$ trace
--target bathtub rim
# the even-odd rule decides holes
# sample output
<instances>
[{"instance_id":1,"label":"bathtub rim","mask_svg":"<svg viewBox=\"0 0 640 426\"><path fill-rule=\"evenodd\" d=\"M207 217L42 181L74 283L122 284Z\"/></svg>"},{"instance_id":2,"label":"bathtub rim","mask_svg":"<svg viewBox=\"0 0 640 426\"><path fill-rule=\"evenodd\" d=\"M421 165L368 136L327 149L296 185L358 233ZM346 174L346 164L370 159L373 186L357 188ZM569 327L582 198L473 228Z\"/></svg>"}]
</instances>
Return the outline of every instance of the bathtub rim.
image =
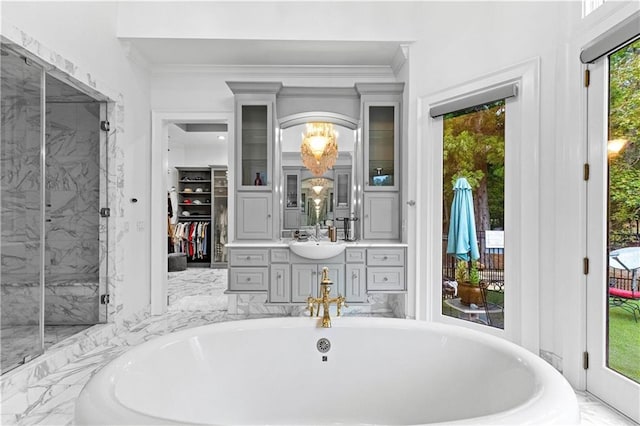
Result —
<instances>
[{"instance_id":1,"label":"bathtub rim","mask_svg":"<svg viewBox=\"0 0 640 426\"><path fill-rule=\"evenodd\" d=\"M524 367L532 371L534 376L534 390L531 398L506 410L477 417L458 419L437 423L440 424L514 424L512 416L517 415L529 419L536 419L534 423L557 421L561 424L579 424L580 418L576 394L564 377L542 358L517 345L502 338L456 325L395 318L361 317L342 317L331 321L334 328L351 328L420 329L448 335L452 333L462 338L490 346L496 350L511 354L521 360ZM74 424L84 424L76 420L89 405L96 409L101 409L110 420L109 424L176 424L176 421L154 416L134 409L120 401L116 395L116 381L118 374L122 374L122 368L140 354L147 354L163 347L207 333L221 333L245 330L307 328L318 328L318 319L311 319L307 317L277 317L269 318L234 320L209 324L172 332L137 345L112 360L99 370L84 386L76 402L74 413ZM538 407L545 405L546 415L542 415ZM180 424L201 425L201 423L190 423L180 420ZM108 383L109 387L99 387L100 382ZM569 410L568 404L573 405L573 410ZM559 413L565 413L559 417L555 417Z\"/></svg>"}]
</instances>

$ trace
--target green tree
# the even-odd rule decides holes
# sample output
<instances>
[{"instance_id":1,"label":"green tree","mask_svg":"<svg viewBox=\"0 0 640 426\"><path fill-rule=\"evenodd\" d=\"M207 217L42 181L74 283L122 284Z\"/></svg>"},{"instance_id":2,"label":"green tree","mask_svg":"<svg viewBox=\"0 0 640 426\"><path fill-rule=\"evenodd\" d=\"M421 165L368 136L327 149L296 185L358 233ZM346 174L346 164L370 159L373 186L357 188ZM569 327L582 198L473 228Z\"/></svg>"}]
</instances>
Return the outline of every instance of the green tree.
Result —
<instances>
[{"instance_id":1,"label":"green tree","mask_svg":"<svg viewBox=\"0 0 640 426\"><path fill-rule=\"evenodd\" d=\"M492 221L500 226L503 222L504 200L504 123L505 111L504 100L490 104L483 105L467 110L447 115L444 121L443 175L444 179L444 215L444 232L448 231L449 211L453 197L453 185L459 177L466 177L474 191L474 207L476 218L476 225L478 230L492 229Z\"/></svg>"},{"instance_id":2,"label":"green tree","mask_svg":"<svg viewBox=\"0 0 640 426\"><path fill-rule=\"evenodd\" d=\"M623 139L628 142L620 153L609 155L609 211L610 229L615 232L628 232L630 226L636 225L640 218L640 41L637 41L610 56L609 125L609 139ZM617 241L611 241L615 245Z\"/></svg>"}]
</instances>

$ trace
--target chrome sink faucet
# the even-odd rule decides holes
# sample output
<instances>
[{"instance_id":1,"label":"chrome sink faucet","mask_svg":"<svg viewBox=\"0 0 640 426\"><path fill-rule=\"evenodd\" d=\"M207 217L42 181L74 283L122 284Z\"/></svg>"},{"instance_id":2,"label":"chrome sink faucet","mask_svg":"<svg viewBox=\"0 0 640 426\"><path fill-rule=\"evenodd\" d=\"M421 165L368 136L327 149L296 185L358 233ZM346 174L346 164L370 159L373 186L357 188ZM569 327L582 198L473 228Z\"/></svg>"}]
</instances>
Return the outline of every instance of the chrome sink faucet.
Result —
<instances>
[{"instance_id":1,"label":"chrome sink faucet","mask_svg":"<svg viewBox=\"0 0 640 426\"><path fill-rule=\"evenodd\" d=\"M328 276L328 268L324 266L322 273L322 279L320 284L321 288L321 297L315 298L310 296L307 300L307 308L310 312L310 316L313 317L315 308L316 316L319 316L320 306L321 304L323 308L322 328L331 328L331 320L329 312L331 303L336 303L337 309L337 317L341 316L341 308L346 305L344 297L339 295L337 298L330 298L329 296L331 289L332 282Z\"/></svg>"}]
</instances>

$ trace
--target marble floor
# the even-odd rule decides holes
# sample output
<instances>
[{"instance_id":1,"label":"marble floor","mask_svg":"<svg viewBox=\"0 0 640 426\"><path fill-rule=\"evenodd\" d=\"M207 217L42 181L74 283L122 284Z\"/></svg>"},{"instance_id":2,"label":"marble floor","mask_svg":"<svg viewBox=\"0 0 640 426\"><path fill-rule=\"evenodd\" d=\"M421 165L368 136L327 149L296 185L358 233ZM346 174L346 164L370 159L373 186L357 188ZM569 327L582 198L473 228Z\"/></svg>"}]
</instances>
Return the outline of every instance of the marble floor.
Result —
<instances>
[{"instance_id":1,"label":"marble floor","mask_svg":"<svg viewBox=\"0 0 640 426\"><path fill-rule=\"evenodd\" d=\"M112 360L132 347L161 335L182 329L217 322L259 317L265 315L255 314L231 315L226 310L227 297L223 294L226 284L227 271L201 268L190 268L185 271L169 273L169 308L166 314L149 318L130 328L125 332L106 339L92 349L78 356L72 361L51 373L24 391L2 399L0 425L67 425L72 424L75 400L85 384L95 372ZM583 425L635 425L632 421L622 416L589 394L576 391L580 406Z\"/></svg>"}]
</instances>

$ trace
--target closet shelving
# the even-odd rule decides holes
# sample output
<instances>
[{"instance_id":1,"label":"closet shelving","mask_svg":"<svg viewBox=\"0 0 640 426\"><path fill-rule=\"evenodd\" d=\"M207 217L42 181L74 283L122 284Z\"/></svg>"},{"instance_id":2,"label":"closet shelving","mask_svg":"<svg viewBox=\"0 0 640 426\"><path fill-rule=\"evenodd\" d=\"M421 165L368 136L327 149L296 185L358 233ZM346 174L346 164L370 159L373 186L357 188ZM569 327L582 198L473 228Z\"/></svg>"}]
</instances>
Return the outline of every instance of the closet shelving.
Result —
<instances>
[{"instance_id":1,"label":"closet shelving","mask_svg":"<svg viewBox=\"0 0 640 426\"><path fill-rule=\"evenodd\" d=\"M209 166L207 167L177 167L178 213L178 223L195 223L206 224L206 238L200 238L200 250L187 251L187 263L193 266L208 266L216 268L224 268L227 264L226 248L227 228L227 189L228 183L226 166Z\"/></svg>"}]
</instances>

